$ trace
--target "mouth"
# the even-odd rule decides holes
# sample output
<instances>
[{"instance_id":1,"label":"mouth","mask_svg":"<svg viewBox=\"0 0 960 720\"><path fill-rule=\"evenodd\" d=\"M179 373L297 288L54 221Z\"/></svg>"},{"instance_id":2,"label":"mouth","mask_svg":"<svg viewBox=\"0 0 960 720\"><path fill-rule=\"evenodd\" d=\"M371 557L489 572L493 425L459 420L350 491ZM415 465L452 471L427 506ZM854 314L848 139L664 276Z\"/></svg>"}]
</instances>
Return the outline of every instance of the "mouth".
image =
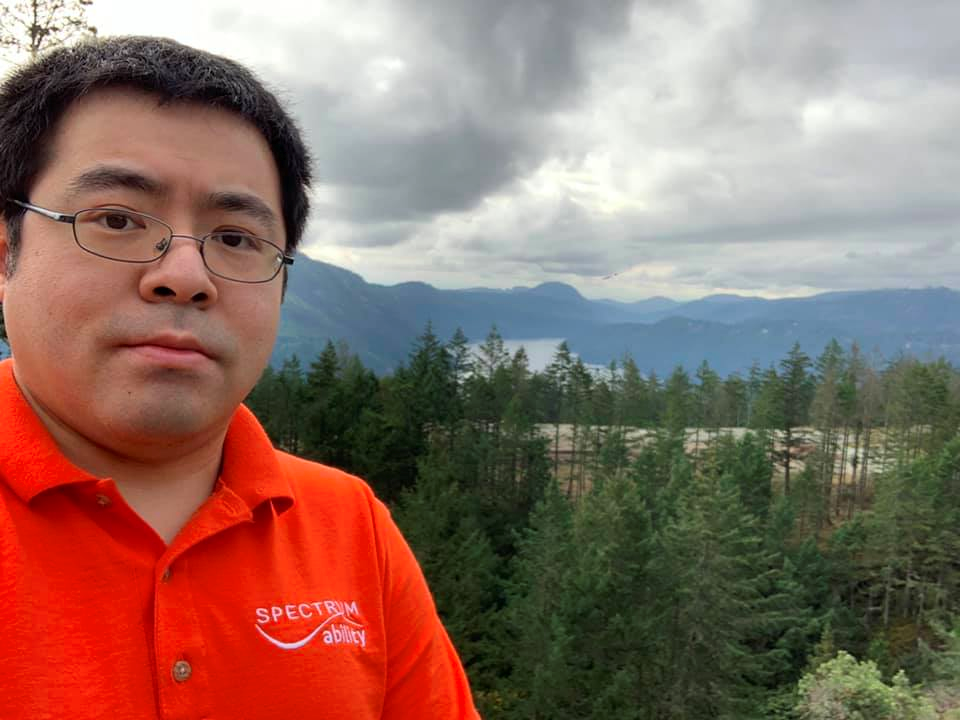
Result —
<instances>
[{"instance_id":1,"label":"mouth","mask_svg":"<svg viewBox=\"0 0 960 720\"><path fill-rule=\"evenodd\" d=\"M129 350L140 358L148 362L176 368L185 367L195 367L216 359L215 355L196 338L188 335L182 335L164 334L136 340L122 345L124 349Z\"/></svg>"}]
</instances>

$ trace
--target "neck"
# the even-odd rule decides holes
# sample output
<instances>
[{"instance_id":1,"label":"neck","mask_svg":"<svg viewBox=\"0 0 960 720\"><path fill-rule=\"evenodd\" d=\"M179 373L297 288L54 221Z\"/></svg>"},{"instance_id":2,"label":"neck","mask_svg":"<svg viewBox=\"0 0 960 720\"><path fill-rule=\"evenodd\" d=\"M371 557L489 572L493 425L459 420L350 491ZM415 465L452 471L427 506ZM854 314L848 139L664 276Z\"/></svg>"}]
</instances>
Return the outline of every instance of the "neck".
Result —
<instances>
[{"instance_id":1,"label":"neck","mask_svg":"<svg viewBox=\"0 0 960 720\"><path fill-rule=\"evenodd\" d=\"M162 467L151 464L132 463L124 467L117 465L111 476L128 505L169 545L183 526L212 493L219 474L220 452L210 457L186 457Z\"/></svg>"},{"instance_id":2,"label":"neck","mask_svg":"<svg viewBox=\"0 0 960 720\"><path fill-rule=\"evenodd\" d=\"M32 397L28 390L21 385L21 391L64 455L76 466L95 476L112 479L128 505L168 544L213 491L219 474L226 428L219 428L206 436L126 448L115 448L96 443L49 412Z\"/></svg>"}]
</instances>

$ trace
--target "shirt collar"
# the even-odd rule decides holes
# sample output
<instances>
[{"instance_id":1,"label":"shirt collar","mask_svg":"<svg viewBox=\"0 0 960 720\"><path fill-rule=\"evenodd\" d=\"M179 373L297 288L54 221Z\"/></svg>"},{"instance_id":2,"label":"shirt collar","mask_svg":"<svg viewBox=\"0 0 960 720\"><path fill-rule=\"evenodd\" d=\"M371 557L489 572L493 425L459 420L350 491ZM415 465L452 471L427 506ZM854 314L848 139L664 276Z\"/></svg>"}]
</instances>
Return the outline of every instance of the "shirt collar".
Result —
<instances>
[{"instance_id":1,"label":"shirt collar","mask_svg":"<svg viewBox=\"0 0 960 720\"><path fill-rule=\"evenodd\" d=\"M5 428L0 437L0 477L25 502L29 503L38 495L53 488L70 484L93 481L98 479L72 464L62 453L21 392L13 376L13 361L9 359L0 362L0 410L4 414Z\"/></svg>"},{"instance_id":2,"label":"shirt collar","mask_svg":"<svg viewBox=\"0 0 960 720\"><path fill-rule=\"evenodd\" d=\"M280 463L272 443L253 413L242 404L234 414L225 439L221 475L221 482L244 501L251 510L269 499L278 515L288 510L294 504L294 494L289 480Z\"/></svg>"},{"instance_id":3,"label":"shirt collar","mask_svg":"<svg viewBox=\"0 0 960 720\"><path fill-rule=\"evenodd\" d=\"M26 504L47 490L77 483L95 482L101 479L77 467L66 458L27 401L14 379L12 358L0 362L0 410L3 414L5 427L0 434L0 477ZM225 438L220 483L234 493L252 510L269 499L279 515L293 505L294 497L290 483L281 466L270 440L252 413L241 405L233 416Z\"/></svg>"}]
</instances>

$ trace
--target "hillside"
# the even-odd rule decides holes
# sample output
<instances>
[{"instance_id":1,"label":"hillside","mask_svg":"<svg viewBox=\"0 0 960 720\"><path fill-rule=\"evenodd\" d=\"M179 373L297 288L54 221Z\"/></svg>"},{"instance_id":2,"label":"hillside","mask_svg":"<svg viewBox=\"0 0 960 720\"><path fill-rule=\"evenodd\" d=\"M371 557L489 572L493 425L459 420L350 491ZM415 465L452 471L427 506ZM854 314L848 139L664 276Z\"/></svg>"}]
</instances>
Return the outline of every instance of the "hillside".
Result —
<instances>
[{"instance_id":1,"label":"hillside","mask_svg":"<svg viewBox=\"0 0 960 720\"><path fill-rule=\"evenodd\" d=\"M315 357L328 339L345 340L367 365L380 372L388 371L406 358L412 341L430 321L439 337L448 339L459 326L471 340L481 340L495 323L505 339L567 338L571 348L589 363L605 364L629 351L641 368L665 375L679 363L692 370L705 359L721 374L745 369L755 362L764 366L781 359L796 341L810 354L817 354L832 337L847 345L855 341L867 355L877 353L888 359L904 352L927 360L942 357L960 363L960 292L945 288L881 290L827 293L810 297L776 300L720 294L684 303L658 297L631 303L586 299L576 289L561 283L547 283L531 288L442 290L417 281L390 286L368 283L355 273L301 256L291 274L274 363L296 352L303 360Z\"/></svg>"}]
</instances>

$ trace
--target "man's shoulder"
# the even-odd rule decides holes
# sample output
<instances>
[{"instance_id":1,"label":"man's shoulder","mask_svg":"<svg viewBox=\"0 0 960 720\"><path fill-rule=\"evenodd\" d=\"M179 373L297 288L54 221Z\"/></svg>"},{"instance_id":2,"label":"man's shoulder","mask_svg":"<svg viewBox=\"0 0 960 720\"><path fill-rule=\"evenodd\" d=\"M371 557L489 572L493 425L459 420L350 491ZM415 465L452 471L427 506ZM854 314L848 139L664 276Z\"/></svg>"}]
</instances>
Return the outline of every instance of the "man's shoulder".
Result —
<instances>
[{"instance_id":1,"label":"man's shoulder","mask_svg":"<svg viewBox=\"0 0 960 720\"><path fill-rule=\"evenodd\" d=\"M354 475L328 465L302 458L280 450L275 450L277 459L295 494L300 499L330 500L335 498L340 501L373 504L376 500L373 491L365 481Z\"/></svg>"}]
</instances>

